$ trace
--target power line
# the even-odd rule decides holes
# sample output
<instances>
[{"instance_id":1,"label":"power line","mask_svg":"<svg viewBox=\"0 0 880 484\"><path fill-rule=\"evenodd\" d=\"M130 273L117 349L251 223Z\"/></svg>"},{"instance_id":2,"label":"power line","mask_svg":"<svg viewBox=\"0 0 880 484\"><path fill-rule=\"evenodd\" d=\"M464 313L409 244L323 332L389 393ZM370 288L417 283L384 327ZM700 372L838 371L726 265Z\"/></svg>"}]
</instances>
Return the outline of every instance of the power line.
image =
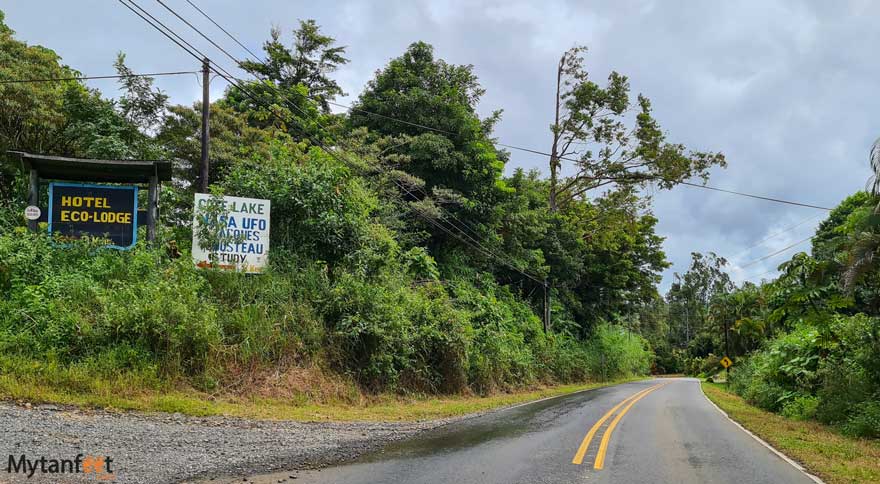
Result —
<instances>
[{"instance_id":1,"label":"power line","mask_svg":"<svg viewBox=\"0 0 880 484\"><path fill-rule=\"evenodd\" d=\"M458 133L413 122L373 112L351 105L328 101L329 104L349 110L392 121L402 124L449 135L458 136ZM682 181L680 183L688 186L732 194L774 202L824 210L831 211L831 208L824 207L770 197L746 193ZM530 148L504 143L496 140L495 145L511 149L549 157L554 157L550 153ZM574 162L579 162L579 160L567 157L557 156L557 159Z\"/></svg>"},{"instance_id":2,"label":"power line","mask_svg":"<svg viewBox=\"0 0 880 484\"><path fill-rule=\"evenodd\" d=\"M199 61L203 60L191 50L164 30L158 27L158 26L136 10L124 0L118 0L121 4L130 10L143 20L176 44L182 49ZM158 20L140 7L132 0L128 0L133 5L145 13L158 23L161 24ZM184 41L182 41L191 47L192 46Z\"/></svg>"},{"instance_id":3,"label":"power line","mask_svg":"<svg viewBox=\"0 0 880 484\"><path fill-rule=\"evenodd\" d=\"M198 60L197 53L204 58L208 58L202 52L184 39L172 29L157 19L141 7L133 0L128 0L132 5L152 19L154 23L130 7L121 0L118 1L131 10L146 22L171 40ZM505 259L485 248L475 240L466 234L467 237L474 241L474 245L462 238L416 207L410 207L424 219L460 241L486 255L492 256L515 271L531 279L540 284L545 284L542 280L520 269ZM212 63L211 68L220 76L239 89L255 102L269 108L271 114L283 122L287 122L270 108L272 106L267 106L254 96L247 89L240 85L237 79L224 69ZM351 166L348 162L337 156L334 151L328 148L320 141L310 136L304 129L304 135L331 156L347 166ZM395 180L393 180L400 188L415 198L411 191ZM305 115L303 111L295 103L291 105ZM201 35L214 45L222 50L219 46L202 34ZM184 20L193 30L199 30ZM171 11L161 0L157 1ZM234 61L238 62L234 57L230 55ZM462 231L453 225L457 230ZM190 48L185 47L183 43ZM175 36L179 41L175 40Z\"/></svg>"},{"instance_id":4,"label":"power line","mask_svg":"<svg viewBox=\"0 0 880 484\"><path fill-rule=\"evenodd\" d=\"M133 78L167 76L191 74L197 74L199 71L174 71L172 72L163 72L135 74L113 75L91 76L80 76L74 77L52 78L18 79L14 79L0 80L0 84L29 83L54 82L90 80L110 79Z\"/></svg>"},{"instance_id":5,"label":"power line","mask_svg":"<svg viewBox=\"0 0 880 484\"><path fill-rule=\"evenodd\" d=\"M384 119L406 125L449 135L458 136L459 134L454 132L388 116L380 113L373 112L351 105L328 101L328 104L349 110ZM752 194L683 181L679 183L692 187L716 191L769 201L779 203L831 211L833 209L825 207L764 196ZM530 148L505 143L497 141L493 143L498 146L548 157L554 157L550 153ZM567 157L557 156L557 159L574 162L579 162L579 160Z\"/></svg>"},{"instance_id":6,"label":"power line","mask_svg":"<svg viewBox=\"0 0 880 484\"><path fill-rule=\"evenodd\" d=\"M200 13L241 47L246 51L258 62L262 63L262 60L247 47L228 31L220 25L210 16L201 9L190 0L186 0L192 7Z\"/></svg>"},{"instance_id":7,"label":"power line","mask_svg":"<svg viewBox=\"0 0 880 484\"><path fill-rule=\"evenodd\" d=\"M811 236L801 240L792 244L772 253L757 259L751 261L743 265L737 266L741 269L745 268L772 257L780 254L814 238L816 236Z\"/></svg>"},{"instance_id":8,"label":"power line","mask_svg":"<svg viewBox=\"0 0 880 484\"><path fill-rule=\"evenodd\" d=\"M752 249L762 245L766 242L778 236L788 232L808 222L819 218L822 214L811 216L792 225L786 228L772 234L764 238L750 246L746 248L741 252L737 254L734 258L738 258L738 257L747 253Z\"/></svg>"},{"instance_id":9,"label":"power line","mask_svg":"<svg viewBox=\"0 0 880 484\"><path fill-rule=\"evenodd\" d=\"M772 269L758 275L748 277L748 279L758 279L770 274L778 271L780 269L776 268Z\"/></svg>"},{"instance_id":10,"label":"power line","mask_svg":"<svg viewBox=\"0 0 880 484\"><path fill-rule=\"evenodd\" d=\"M461 134L455 132L389 116L379 113L372 112L356 106L325 100L328 104L348 110L363 113L367 115L426 130L456 136ZM831 208L814 205L736 191L682 181L680 183L688 186L732 194L779 203L831 211ZM212 18L191 1L186 1L240 46L246 50L259 62L263 64L256 55L234 36L221 26ZM234 61L239 64L242 63L172 10L161 0L156 0L163 6L170 11ZM509 144L496 140L495 145L519 151L535 154L552 158L553 154L531 148ZM579 162L579 160L567 157L557 156L557 159L574 162Z\"/></svg>"},{"instance_id":11,"label":"power line","mask_svg":"<svg viewBox=\"0 0 880 484\"><path fill-rule=\"evenodd\" d=\"M226 50L211 39L194 26L187 20L161 0L156 0L157 2L181 21L197 33L203 38L220 51L232 60L239 66L241 62Z\"/></svg>"},{"instance_id":12,"label":"power line","mask_svg":"<svg viewBox=\"0 0 880 484\"><path fill-rule=\"evenodd\" d=\"M158 3L193 30L212 45L218 49L238 65L241 65L241 61L231 54L187 20L161 0L157 0ZM453 213L439 206L441 211L449 216L474 235L479 238L479 234L471 227L460 219ZM273 85L270 88L284 98L284 94ZM285 98L290 105L305 115L299 107ZM420 191L425 197L430 196L420 187L416 187L416 190ZM479 244L475 238L462 231L471 240ZM448 221L453 226L457 225L454 222ZM222 29L218 24L208 17L216 25ZM206 13L200 10L201 13L207 17ZM258 59L259 63L264 64L264 62ZM239 78L235 80L242 82ZM395 179L395 183L400 186ZM257 75L258 79L263 80ZM224 72L230 73L224 69ZM227 35L232 35L227 32ZM414 196L413 198L419 198Z\"/></svg>"},{"instance_id":13,"label":"power line","mask_svg":"<svg viewBox=\"0 0 880 484\"><path fill-rule=\"evenodd\" d=\"M711 190L748 197L758 199L779 203L817 209L828 211L834 210L831 208L791 201L775 198L751 194L730 190L724 189L682 181L679 183L689 186Z\"/></svg>"}]
</instances>

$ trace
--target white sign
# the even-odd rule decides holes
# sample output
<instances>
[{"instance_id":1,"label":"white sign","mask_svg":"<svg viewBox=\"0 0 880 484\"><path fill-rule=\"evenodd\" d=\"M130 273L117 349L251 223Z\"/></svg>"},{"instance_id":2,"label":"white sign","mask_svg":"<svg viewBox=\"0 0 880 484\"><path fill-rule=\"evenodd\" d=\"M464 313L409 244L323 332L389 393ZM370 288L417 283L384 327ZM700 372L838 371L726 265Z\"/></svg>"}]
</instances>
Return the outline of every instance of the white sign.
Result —
<instances>
[{"instance_id":1,"label":"white sign","mask_svg":"<svg viewBox=\"0 0 880 484\"><path fill-rule=\"evenodd\" d=\"M37 220L41 217L41 212L40 208L36 206L30 205L25 208L24 215L27 220Z\"/></svg>"},{"instance_id":2,"label":"white sign","mask_svg":"<svg viewBox=\"0 0 880 484\"><path fill-rule=\"evenodd\" d=\"M220 269L240 271L248 273L262 273L268 260L270 225L270 200L226 196L222 197L222 209L219 214L213 214L214 222L208 222L213 217L206 212L213 197L208 194L195 193L192 254L194 263L199 267L215 267ZM218 243L211 247L202 247L199 240L199 228L204 223L217 224Z\"/></svg>"}]
</instances>

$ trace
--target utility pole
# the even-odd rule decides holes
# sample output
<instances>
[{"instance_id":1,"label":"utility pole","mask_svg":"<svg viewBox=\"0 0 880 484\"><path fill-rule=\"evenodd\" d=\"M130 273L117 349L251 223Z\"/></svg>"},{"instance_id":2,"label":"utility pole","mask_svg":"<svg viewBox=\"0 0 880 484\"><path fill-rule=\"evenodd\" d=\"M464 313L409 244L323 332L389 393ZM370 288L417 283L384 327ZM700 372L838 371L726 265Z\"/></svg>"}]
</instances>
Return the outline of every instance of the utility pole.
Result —
<instances>
[{"instance_id":1,"label":"utility pole","mask_svg":"<svg viewBox=\"0 0 880 484\"><path fill-rule=\"evenodd\" d=\"M550 332L551 319L550 298L549 285L546 278L543 285L544 293L544 313L543 318L544 328L545 334Z\"/></svg>"},{"instance_id":2,"label":"utility pole","mask_svg":"<svg viewBox=\"0 0 880 484\"><path fill-rule=\"evenodd\" d=\"M210 100L209 94L210 72L210 61L207 57L203 59L202 70L202 86L203 90L202 111L201 144L201 158L199 174L199 192L204 193L208 193L209 175L209 140L210 136L209 129L209 122Z\"/></svg>"}]
</instances>

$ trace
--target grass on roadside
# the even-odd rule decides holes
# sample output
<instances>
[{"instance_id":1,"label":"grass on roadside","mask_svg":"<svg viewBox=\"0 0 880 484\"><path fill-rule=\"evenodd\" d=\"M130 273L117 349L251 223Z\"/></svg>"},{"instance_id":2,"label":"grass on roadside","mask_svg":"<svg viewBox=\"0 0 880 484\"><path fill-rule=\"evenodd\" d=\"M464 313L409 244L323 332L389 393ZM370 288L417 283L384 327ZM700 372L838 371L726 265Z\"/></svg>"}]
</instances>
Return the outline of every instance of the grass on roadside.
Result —
<instances>
[{"instance_id":1,"label":"grass on roadside","mask_svg":"<svg viewBox=\"0 0 880 484\"><path fill-rule=\"evenodd\" d=\"M816 422L806 421L795 421L750 405L744 399L726 390L723 385L703 382L702 387L707 396L733 419L790 457L799 462L811 472L829 483L880 483L880 442L871 440L846 437L829 427Z\"/></svg>"},{"instance_id":2,"label":"grass on roadside","mask_svg":"<svg viewBox=\"0 0 880 484\"><path fill-rule=\"evenodd\" d=\"M125 389L125 382L105 382L82 392L35 381L23 381L10 375L0 375L0 399L19 401L73 405L82 407L153 412L175 412L195 416L228 416L272 420L323 421L413 421L457 416L575 392L640 379L633 378L604 382L553 386L513 393L503 393L485 397L463 396L421 397L404 397L393 395L381 395L367 399L360 403L317 403L270 398L216 397L191 390L171 389L167 391Z\"/></svg>"}]
</instances>

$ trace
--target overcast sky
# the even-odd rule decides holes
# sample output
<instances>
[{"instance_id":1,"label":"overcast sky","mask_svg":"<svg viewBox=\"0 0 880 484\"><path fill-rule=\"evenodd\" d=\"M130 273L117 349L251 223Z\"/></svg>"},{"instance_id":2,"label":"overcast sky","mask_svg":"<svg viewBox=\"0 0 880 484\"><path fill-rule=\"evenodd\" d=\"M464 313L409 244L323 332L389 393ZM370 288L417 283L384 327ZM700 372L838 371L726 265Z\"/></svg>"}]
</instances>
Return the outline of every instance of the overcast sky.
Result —
<instances>
[{"instance_id":1,"label":"overcast sky","mask_svg":"<svg viewBox=\"0 0 880 484\"><path fill-rule=\"evenodd\" d=\"M193 0L256 53L273 25L289 31L301 19L312 18L347 48L351 62L336 74L349 98L356 97L376 71L418 39L434 44L437 56L455 64L473 64L486 93L479 108L482 113L505 109L495 135L503 142L547 151L552 110L555 67L561 52L578 43L590 47L586 64L594 79L605 79L613 69L629 77L633 91L647 94L669 139L696 149L724 152L730 167L713 172L710 185L830 207L864 186L869 174L867 153L880 128L870 117L880 112L876 86L880 73L875 48L880 42L880 2L798 2L759 0L750 2L618 1L593 2L565 1L501 2L379 1ZM713 251L732 260L736 281L775 276L774 268L798 250L809 250L809 242L759 263L738 267L810 236L823 217L822 212L683 186L655 194L654 208L672 267L665 274L663 288L668 287L673 271L685 272L692 251ZM88 75L111 74L116 51L125 51L129 65L136 73L198 69L194 60L114 0L4 0L0 6L19 39L55 49L69 65ZM178 103L190 104L201 96L196 76L162 77L156 83ZM210 25L183 0L165 0L238 56L243 51ZM223 64L230 64L151 0L137 0ZM546 169L546 157L513 151L508 172L515 167ZM111 80L91 83L113 97L116 86ZM798 223L795 228L751 248L764 239Z\"/></svg>"}]
</instances>

